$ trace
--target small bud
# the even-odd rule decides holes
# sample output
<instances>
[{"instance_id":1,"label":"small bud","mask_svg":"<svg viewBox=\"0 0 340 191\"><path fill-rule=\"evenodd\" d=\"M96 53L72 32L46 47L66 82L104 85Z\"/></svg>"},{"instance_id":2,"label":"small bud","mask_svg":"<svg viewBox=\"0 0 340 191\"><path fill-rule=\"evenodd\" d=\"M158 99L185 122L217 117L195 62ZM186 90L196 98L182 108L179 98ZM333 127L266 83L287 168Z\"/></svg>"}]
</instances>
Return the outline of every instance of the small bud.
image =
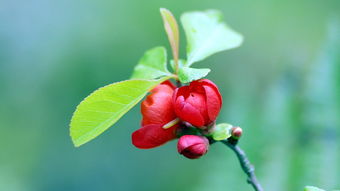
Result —
<instances>
[{"instance_id":1,"label":"small bud","mask_svg":"<svg viewBox=\"0 0 340 191\"><path fill-rule=\"evenodd\" d=\"M235 139L239 139L242 135L243 130L241 129L243 128L238 127L234 127L232 130L232 135Z\"/></svg>"},{"instance_id":2,"label":"small bud","mask_svg":"<svg viewBox=\"0 0 340 191\"><path fill-rule=\"evenodd\" d=\"M209 146L209 142L207 138L202 136L192 135L185 135L181 137L178 142L177 147L179 153L190 159L195 159L199 158L205 154L207 153Z\"/></svg>"}]
</instances>

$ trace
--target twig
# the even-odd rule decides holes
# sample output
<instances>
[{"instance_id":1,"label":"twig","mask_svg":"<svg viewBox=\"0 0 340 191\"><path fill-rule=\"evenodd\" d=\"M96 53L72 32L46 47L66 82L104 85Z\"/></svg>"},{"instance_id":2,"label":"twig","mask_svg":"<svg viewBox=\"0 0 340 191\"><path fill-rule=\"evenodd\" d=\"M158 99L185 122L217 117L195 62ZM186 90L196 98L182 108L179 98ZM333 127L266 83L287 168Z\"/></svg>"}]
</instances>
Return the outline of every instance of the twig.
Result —
<instances>
[{"instance_id":1,"label":"twig","mask_svg":"<svg viewBox=\"0 0 340 191\"><path fill-rule=\"evenodd\" d=\"M255 174L255 170L253 166L250 162L245 153L238 145L237 147L237 140L232 137L230 137L230 138L224 141L220 141L223 143L228 146L231 150L233 150L237 157L243 170L247 175L248 176L247 181L248 183L252 185L255 190L256 191L263 191L263 189L259 182L258 181Z\"/></svg>"}]
</instances>

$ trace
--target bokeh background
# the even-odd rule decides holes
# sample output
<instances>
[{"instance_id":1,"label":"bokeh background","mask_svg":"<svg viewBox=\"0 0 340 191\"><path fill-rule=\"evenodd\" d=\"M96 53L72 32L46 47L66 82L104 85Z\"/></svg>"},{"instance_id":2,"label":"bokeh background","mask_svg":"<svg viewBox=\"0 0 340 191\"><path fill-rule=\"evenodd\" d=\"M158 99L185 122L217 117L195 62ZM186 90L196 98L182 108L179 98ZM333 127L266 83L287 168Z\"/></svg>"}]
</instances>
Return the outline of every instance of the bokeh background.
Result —
<instances>
[{"instance_id":1,"label":"bokeh background","mask_svg":"<svg viewBox=\"0 0 340 191\"><path fill-rule=\"evenodd\" d=\"M208 77L219 85L224 99L224 106L218 121L241 126L245 133L240 143L256 167L258 178L267 191L303 190L304 185L314 185L330 190L340 187L340 1L334 0L261 0L257 1L247 0L234 1L228 0L167 1L163 0L99 0L95 1L85 0L0 0L0 191L105 191L109 190L126 191L171 191L175 190L194 191L252 191L233 153L222 144L214 144L207 155L198 160L189 160L177 154L175 140L159 148L148 150L139 150L133 147L130 138L131 133L139 127L140 116L138 107L134 108L115 125L95 140L79 148L74 148L69 135L69 122L76 105L86 96L99 87L128 78L134 66L147 49L160 45L169 47L159 12L160 7L167 7L179 18L180 14L186 11L214 8L223 11L227 23L245 36L245 43L239 48L217 54L198 64L197 67L209 67L213 70ZM181 56L185 57L185 38L181 30Z\"/></svg>"}]
</instances>

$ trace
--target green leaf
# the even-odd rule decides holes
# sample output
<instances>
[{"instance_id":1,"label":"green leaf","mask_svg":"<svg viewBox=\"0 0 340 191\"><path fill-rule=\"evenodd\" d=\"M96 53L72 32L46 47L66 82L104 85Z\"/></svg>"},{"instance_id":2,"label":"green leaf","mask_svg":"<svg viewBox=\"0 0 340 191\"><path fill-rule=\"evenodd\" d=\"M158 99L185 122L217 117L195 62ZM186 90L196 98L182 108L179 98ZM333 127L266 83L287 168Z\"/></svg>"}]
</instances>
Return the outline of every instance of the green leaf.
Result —
<instances>
[{"instance_id":1,"label":"green leaf","mask_svg":"<svg viewBox=\"0 0 340 191\"><path fill-rule=\"evenodd\" d=\"M188 67L185 60L180 59L178 63L179 65L178 77L181 82L184 83L188 83L192 81L200 79L206 76L211 70L207 68L199 69ZM170 60L170 65L174 70L174 61L172 60Z\"/></svg>"},{"instance_id":2,"label":"green leaf","mask_svg":"<svg viewBox=\"0 0 340 191\"><path fill-rule=\"evenodd\" d=\"M311 186L306 186L304 189L304 191L326 191L319 188Z\"/></svg>"},{"instance_id":3,"label":"green leaf","mask_svg":"<svg viewBox=\"0 0 340 191\"><path fill-rule=\"evenodd\" d=\"M163 76L167 76L171 75L166 66L167 60L166 49L163 47L155 47L155 48L148 50L140 60L139 62L134 69L131 79L155 79Z\"/></svg>"},{"instance_id":4,"label":"green leaf","mask_svg":"<svg viewBox=\"0 0 340 191\"><path fill-rule=\"evenodd\" d=\"M224 140L230 137L231 137L231 133L233 126L230 124L225 123L221 123L221 124L216 125L214 130L213 131L211 135L212 137L215 141L219 141Z\"/></svg>"},{"instance_id":5,"label":"green leaf","mask_svg":"<svg viewBox=\"0 0 340 191\"><path fill-rule=\"evenodd\" d=\"M170 77L165 77L158 80L142 80L134 79L111 84L101 88L95 91L83 100L78 106L72 117L70 125L70 133L73 143L77 147L93 139L102 133L115 123L127 112L134 106L152 89L156 86L169 78Z\"/></svg>"},{"instance_id":6,"label":"green leaf","mask_svg":"<svg viewBox=\"0 0 340 191\"><path fill-rule=\"evenodd\" d=\"M175 18L172 13L168 10L164 8L161 8L160 10L164 24L165 30L167 34L172 50L173 56L176 63L178 62L179 52L179 34L178 25Z\"/></svg>"},{"instance_id":7,"label":"green leaf","mask_svg":"<svg viewBox=\"0 0 340 191\"><path fill-rule=\"evenodd\" d=\"M185 66L186 65L186 61L182 59L179 59L178 61L178 65L179 69ZM173 70L175 71L175 64L173 59L170 60L170 65Z\"/></svg>"},{"instance_id":8,"label":"green leaf","mask_svg":"<svg viewBox=\"0 0 340 191\"><path fill-rule=\"evenodd\" d=\"M222 22L222 16L221 12L214 10L210 10L203 12L192 12L186 13L181 16L181 22L184 28L186 34L187 42L187 55L188 67L194 63L202 60L213 54L221 51L226 50L240 46L243 40L242 34L241 35L230 28L226 24Z\"/></svg>"},{"instance_id":9,"label":"green leaf","mask_svg":"<svg viewBox=\"0 0 340 191\"><path fill-rule=\"evenodd\" d=\"M207 68L201 69L199 69L187 67L181 67L178 72L178 76L179 80L183 83L188 83L192 81L200 79L206 76L210 71L211 70Z\"/></svg>"}]
</instances>

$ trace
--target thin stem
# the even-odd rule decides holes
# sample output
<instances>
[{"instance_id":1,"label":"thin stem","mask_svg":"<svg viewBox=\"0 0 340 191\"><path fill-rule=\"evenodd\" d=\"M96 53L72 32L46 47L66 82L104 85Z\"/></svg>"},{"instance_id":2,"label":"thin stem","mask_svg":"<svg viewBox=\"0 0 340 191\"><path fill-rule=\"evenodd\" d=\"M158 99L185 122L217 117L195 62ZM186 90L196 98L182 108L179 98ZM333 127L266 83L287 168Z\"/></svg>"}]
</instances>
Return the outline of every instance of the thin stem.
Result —
<instances>
[{"instance_id":1,"label":"thin stem","mask_svg":"<svg viewBox=\"0 0 340 191\"><path fill-rule=\"evenodd\" d=\"M178 80L176 80L176 85L177 87L181 87L182 85L180 81Z\"/></svg>"},{"instance_id":2,"label":"thin stem","mask_svg":"<svg viewBox=\"0 0 340 191\"><path fill-rule=\"evenodd\" d=\"M178 75L179 66L178 61L178 56L177 55L175 56L176 53L172 53L174 54L174 62L175 70L175 74Z\"/></svg>"},{"instance_id":3,"label":"thin stem","mask_svg":"<svg viewBox=\"0 0 340 191\"><path fill-rule=\"evenodd\" d=\"M238 145L237 147L237 140L232 137L230 138L221 142L228 146L231 150L233 150L237 157L243 170L247 175L248 176L247 181L248 183L252 185L255 191L263 191L263 189L257 179L254 171L255 171L254 167L250 162L245 153Z\"/></svg>"}]
</instances>

